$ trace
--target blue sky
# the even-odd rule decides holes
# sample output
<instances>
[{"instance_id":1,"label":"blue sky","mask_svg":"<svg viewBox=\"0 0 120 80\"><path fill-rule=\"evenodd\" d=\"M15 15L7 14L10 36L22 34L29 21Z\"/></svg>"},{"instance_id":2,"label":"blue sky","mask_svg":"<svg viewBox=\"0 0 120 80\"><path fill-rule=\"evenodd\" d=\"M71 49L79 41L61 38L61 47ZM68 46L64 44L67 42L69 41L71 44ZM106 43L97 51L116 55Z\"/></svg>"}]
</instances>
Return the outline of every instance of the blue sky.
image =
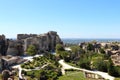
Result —
<instances>
[{"instance_id":1,"label":"blue sky","mask_svg":"<svg viewBox=\"0 0 120 80\"><path fill-rule=\"evenodd\" d=\"M60 37L65 38L120 38L120 0L0 0L0 34L4 34L8 37L17 37L15 36L19 33L34 33L38 34L45 33L52 30L53 31L57 31L60 36Z\"/></svg>"}]
</instances>

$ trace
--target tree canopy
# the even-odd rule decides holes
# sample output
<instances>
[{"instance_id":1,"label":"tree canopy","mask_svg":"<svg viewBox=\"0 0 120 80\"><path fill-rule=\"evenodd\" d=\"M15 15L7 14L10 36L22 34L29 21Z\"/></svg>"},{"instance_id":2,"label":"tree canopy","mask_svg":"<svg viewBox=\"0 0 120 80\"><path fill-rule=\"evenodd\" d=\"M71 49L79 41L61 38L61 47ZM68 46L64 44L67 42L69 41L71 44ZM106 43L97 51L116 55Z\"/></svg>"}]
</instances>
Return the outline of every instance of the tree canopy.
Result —
<instances>
[{"instance_id":1,"label":"tree canopy","mask_svg":"<svg viewBox=\"0 0 120 80\"><path fill-rule=\"evenodd\" d=\"M37 51L35 46L33 45L29 45L28 49L27 50L27 54L32 56L36 54Z\"/></svg>"}]
</instances>

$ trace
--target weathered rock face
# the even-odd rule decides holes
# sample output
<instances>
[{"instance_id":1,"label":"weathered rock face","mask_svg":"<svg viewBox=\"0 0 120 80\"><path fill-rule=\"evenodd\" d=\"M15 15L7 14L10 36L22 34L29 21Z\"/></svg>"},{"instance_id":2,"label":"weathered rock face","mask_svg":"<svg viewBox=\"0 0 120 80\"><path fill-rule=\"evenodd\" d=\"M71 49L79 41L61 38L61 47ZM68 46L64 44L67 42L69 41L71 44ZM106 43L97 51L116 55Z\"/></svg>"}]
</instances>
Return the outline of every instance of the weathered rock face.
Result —
<instances>
[{"instance_id":1,"label":"weathered rock face","mask_svg":"<svg viewBox=\"0 0 120 80\"><path fill-rule=\"evenodd\" d=\"M119 50L119 46L117 45L111 45L112 50Z\"/></svg>"},{"instance_id":2,"label":"weathered rock face","mask_svg":"<svg viewBox=\"0 0 120 80\"><path fill-rule=\"evenodd\" d=\"M2 62L3 64L2 57L0 54L0 72L1 72L3 68L2 69L3 65Z\"/></svg>"},{"instance_id":3,"label":"weathered rock face","mask_svg":"<svg viewBox=\"0 0 120 80\"><path fill-rule=\"evenodd\" d=\"M55 49L56 44L58 43L62 43L62 42L58 35L57 36L57 32L51 31L50 32L43 34L41 34L36 36L30 37L32 36L25 38L27 39L19 38L22 37L21 35L17 35L20 37L18 38L24 40L24 51L26 51L29 45L35 45L37 47L38 51L39 54L41 50L48 51L54 51Z\"/></svg>"},{"instance_id":4,"label":"weathered rock face","mask_svg":"<svg viewBox=\"0 0 120 80\"><path fill-rule=\"evenodd\" d=\"M62 43L62 42L58 35L57 36L57 32L51 31L50 32L43 34L38 35L34 34L29 34L31 35L27 34L18 34L17 36L17 40L5 40L5 36L3 35L0 36L0 54L5 55L5 54L9 55L18 56L23 54L24 52L25 51L26 51L29 45L35 45L38 51L39 54L41 51L54 51L55 49L56 44L58 43Z\"/></svg>"},{"instance_id":5,"label":"weathered rock face","mask_svg":"<svg viewBox=\"0 0 120 80\"><path fill-rule=\"evenodd\" d=\"M1 55L5 55L7 48L6 39L5 41L5 36L4 35L0 35L0 53Z\"/></svg>"},{"instance_id":6,"label":"weathered rock face","mask_svg":"<svg viewBox=\"0 0 120 80\"><path fill-rule=\"evenodd\" d=\"M26 34L18 34L17 36L17 40L20 40L25 39L31 37L36 37L38 35L34 34L28 34L30 35Z\"/></svg>"},{"instance_id":7,"label":"weathered rock face","mask_svg":"<svg viewBox=\"0 0 120 80\"><path fill-rule=\"evenodd\" d=\"M16 56L22 55L24 52L23 46L23 42L18 40L17 41L13 40L11 40L10 39L9 44L7 51L7 55L11 55Z\"/></svg>"}]
</instances>

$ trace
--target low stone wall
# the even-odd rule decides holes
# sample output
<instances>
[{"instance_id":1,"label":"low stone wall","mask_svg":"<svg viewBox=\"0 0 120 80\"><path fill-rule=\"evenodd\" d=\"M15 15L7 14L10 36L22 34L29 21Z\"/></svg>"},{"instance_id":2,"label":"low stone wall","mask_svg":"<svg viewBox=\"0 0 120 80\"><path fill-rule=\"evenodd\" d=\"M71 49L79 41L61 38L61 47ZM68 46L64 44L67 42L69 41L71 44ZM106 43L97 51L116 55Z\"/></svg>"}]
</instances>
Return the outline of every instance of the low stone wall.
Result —
<instances>
[{"instance_id":1,"label":"low stone wall","mask_svg":"<svg viewBox=\"0 0 120 80\"><path fill-rule=\"evenodd\" d=\"M106 80L100 76L100 75L92 73L86 72L84 72L86 78L89 79L102 80Z\"/></svg>"}]
</instances>

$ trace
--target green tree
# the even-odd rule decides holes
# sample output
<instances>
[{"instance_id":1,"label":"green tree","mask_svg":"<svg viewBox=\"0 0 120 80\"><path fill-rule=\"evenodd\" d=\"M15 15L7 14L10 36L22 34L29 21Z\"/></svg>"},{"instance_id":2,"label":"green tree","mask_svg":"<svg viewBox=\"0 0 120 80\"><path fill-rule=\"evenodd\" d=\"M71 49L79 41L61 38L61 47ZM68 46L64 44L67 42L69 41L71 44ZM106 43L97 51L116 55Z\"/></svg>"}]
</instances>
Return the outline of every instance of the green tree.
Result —
<instances>
[{"instance_id":1,"label":"green tree","mask_svg":"<svg viewBox=\"0 0 120 80\"><path fill-rule=\"evenodd\" d=\"M108 70L108 62L107 62L102 59L96 59L98 60L94 61L93 66L94 64L94 68L100 71L107 72Z\"/></svg>"},{"instance_id":2,"label":"green tree","mask_svg":"<svg viewBox=\"0 0 120 80\"><path fill-rule=\"evenodd\" d=\"M112 60L110 59L109 59L108 72L108 74L112 75L113 77L115 73L115 72Z\"/></svg>"},{"instance_id":3,"label":"green tree","mask_svg":"<svg viewBox=\"0 0 120 80\"><path fill-rule=\"evenodd\" d=\"M69 52L65 51L61 51L60 54L61 58L65 60L67 62L69 62L70 58L70 56Z\"/></svg>"},{"instance_id":4,"label":"green tree","mask_svg":"<svg viewBox=\"0 0 120 80\"><path fill-rule=\"evenodd\" d=\"M40 80L47 80L49 78L45 75L47 75L45 70L41 70L40 75Z\"/></svg>"},{"instance_id":5,"label":"green tree","mask_svg":"<svg viewBox=\"0 0 120 80\"><path fill-rule=\"evenodd\" d=\"M57 44L56 47L56 56L60 57L58 58L63 58L62 55L63 57L63 53L65 50L62 44Z\"/></svg>"},{"instance_id":6,"label":"green tree","mask_svg":"<svg viewBox=\"0 0 120 80\"><path fill-rule=\"evenodd\" d=\"M100 53L101 53L105 54L105 50L101 48L99 49Z\"/></svg>"},{"instance_id":7,"label":"green tree","mask_svg":"<svg viewBox=\"0 0 120 80\"><path fill-rule=\"evenodd\" d=\"M82 58L81 57L78 63L78 64L81 68L90 69L91 69L90 66L91 66L90 61L90 59L88 57L84 56Z\"/></svg>"},{"instance_id":8,"label":"green tree","mask_svg":"<svg viewBox=\"0 0 120 80\"><path fill-rule=\"evenodd\" d=\"M29 45L28 49L27 50L27 54L32 56L36 54L37 52L36 47L33 45Z\"/></svg>"},{"instance_id":9,"label":"green tree","mask_svg":"<svg viewBox=\"0 0 120 80\"><path fill-rule=\"evenodd\" d=\"M114 65L111 59L109 59L109 60L108 73L113 76L116 77L120 77L120 67L118 66L114 66Z\"/></svg>"},{"instance_id":10,"label":"green tree","mask_svg":"<svg viewBox=\"0 0 120 80\"><path fill-rule=\"evenodd\" d=\"M92 51L94 51L94 46L90 43L88 43L87 48L87 50Z\"/></svg>"},{"instance_id":11,"label":"green tree","mask_svg":"<svg viewBox=\"0 0 120 80\"><path fill-rule=\"evenodd\" d=\"M80 58L80 55L86 52L81 48L78 46L73 46L71 47L72 53L70 55L72 60L75 59Z\"/></svg>"},{"instance_id":12,"label":"green tree","mask_svg":"<svg viewBox=\"0 0 120 80\"><path fill-rule=\"evenodd\" d=\"M57 57L58 55L60 59L61 58L68 62L69 62L70 58L69 60L70 56L70 55L68 51L65 51L65 50L62 44L58 44L56 45L56 49Z\"/></svg>"},{"instance_id":13,"label":"green tree","mask_svg":"<svg viewBox=\"0 0 120 80\"><path fill-rule=\"evenodd\" d=\"M61 44L57 44L56 47L56 53L59 54L59 51L65 51L63 45Z\"/></svg>"}]
</instances>

